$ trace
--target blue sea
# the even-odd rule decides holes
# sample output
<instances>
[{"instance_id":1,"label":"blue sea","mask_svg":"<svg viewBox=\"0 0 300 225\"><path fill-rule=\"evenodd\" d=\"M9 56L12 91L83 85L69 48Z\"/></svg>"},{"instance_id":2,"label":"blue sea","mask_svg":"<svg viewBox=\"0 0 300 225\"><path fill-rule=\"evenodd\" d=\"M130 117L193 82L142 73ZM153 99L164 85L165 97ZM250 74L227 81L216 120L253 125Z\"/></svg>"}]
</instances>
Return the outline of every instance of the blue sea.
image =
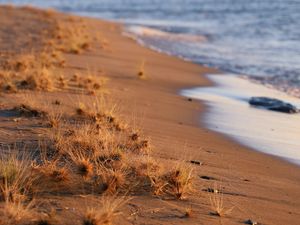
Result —
<instances>
[{"instance_id":1,"label":"blue sea","mask_svg":"<svg viewBox=\"0 0 300 225\"><path fill-rule=\"evenodd\" d=\"M300 0L174 0L51 0L0 0L0 3L27 4L45 8L50 7L66 12L124 22L127 26L129 31L134 33L144 44L198 63L218 68L224 71L240 75L249 75L253 79L272 84L284 90L292 89L296 94L300 87Z\"/></svg>"}]
</instances>

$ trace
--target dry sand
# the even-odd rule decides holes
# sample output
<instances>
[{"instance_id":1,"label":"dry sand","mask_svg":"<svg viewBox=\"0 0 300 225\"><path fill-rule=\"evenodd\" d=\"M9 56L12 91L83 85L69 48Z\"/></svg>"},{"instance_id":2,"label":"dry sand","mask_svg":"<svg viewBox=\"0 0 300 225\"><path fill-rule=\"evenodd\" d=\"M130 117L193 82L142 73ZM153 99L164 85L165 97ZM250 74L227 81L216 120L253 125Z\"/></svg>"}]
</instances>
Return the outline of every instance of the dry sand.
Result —
<instances>
[{"instance_id":1,"label":"dry sand","mask_svg":"<svg viewBox=\"0 0 300 225\"><path fill-rule=\"evenodd\" d=\"M241 224L249 218L262 224L295 225L300 223L300 171L298 167L276 158L251 150L205 128L201 122L200 117L206 109L203 103L198 101L191 101L177 94L181 89L191 87L213 85L203 75L215 70L183 61L177 58L158 53L140 46L133 40L122 35L122 25L107 22L94 19L83 18L92 37L99 34L109 42L105 49L99 40L93 42L91 50L80 55L66 54L66 67L60 70L67 76L71 76L75 72L85 71L89 67L96 71L103 71L110 80L107 88L113 101L117 102L124 118L135 122L151 140L154 150L154 156L164 163L176 159L187 161L192 160L202 161L203 165L193 165L195 174L195 193L183 201L165 200L148 195L135 196L125 207L124 212L117 224ZM39 44L39 31L41 27L46 27L42 14L35 10L0 8L0 53L16 49L20 50L19 44L25 52ZM3 143L24 137L29 138L38 133L38 129L30 125L31 121L21 121L17 125L8 118L1 116L0 140ZM64 196L59 196L48 199L51 204L61 206L64 210L57 212L64 224L78 224L73 219L82 206L89 202L87 198ZM224 206L232 211L224 217L218 217L211 214L210 194L204 190L215 187L222 189ZM51 98L59 98L66 102L77 97L71 93L52 92L48 94ZM14 104L15 95L9 94L3 94L0 99L4 106ZM142 80L137 78L137 72L140 65L144 59L146 79ZM186 208L191 206L194 212L191 218L182 217ZM200 178L207 175L211 180ZM63 16L54 14L53 16L58 18ZM24 128L20 136L20 127ZM28 46L24 46L25 39Z\"/></svg>"}]
</instances>

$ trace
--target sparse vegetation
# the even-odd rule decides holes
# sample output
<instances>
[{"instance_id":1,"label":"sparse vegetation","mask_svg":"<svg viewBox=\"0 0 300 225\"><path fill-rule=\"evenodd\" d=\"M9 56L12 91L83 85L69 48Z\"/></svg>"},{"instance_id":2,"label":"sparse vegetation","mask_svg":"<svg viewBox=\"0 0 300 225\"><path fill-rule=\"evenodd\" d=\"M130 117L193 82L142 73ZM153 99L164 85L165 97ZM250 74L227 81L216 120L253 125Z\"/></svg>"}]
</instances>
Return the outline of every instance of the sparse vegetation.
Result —
<instances>
[{"instance_id":1,"label":"sparse vegetation","mask_svg":"<svg viewBox=\"0 0 300 225\"><path fill-rule=\"evenodd\" d=\"M57 49L67 53L78 54L82 53L82 51L87 50L91 47L91 41L89 36L87 35L86 28L83 24L79 21L75 19L77 21L67 20L58 22L57 20L56 25L54 33L54 40L56 41ZM69 24L75 23L76 21L76 26L73 26Z\"/></svg>"},{"instance_id":2,"label":"sparse vegetation","mask_svg":"<svg viewBox=\"0 0 300 225\"><path fill-rule=\"evenodd\" d=\"M168 187L170 188L169 192L175 196L176 198L181 199L185 198L185 195L192 191L193 187L192 188L193 182L193 171L191 167L187 166L184 164L180 163L179 165L176 165L175 169L166 176L168 181Z\"/></svg>"},{"instance_id":3,"label":"sparse vegetation","mask_svg":"<svg viewBox=\"0 0 300 225\"><path fill-rule=\"evenodd\" d=\"M212 210L212 213L210 214L217 216L222 217L227 215L231 213L233 209L234 208L227 208L224 203L224 201L223 194L219 192L215 192L211 194L210 199L211 206Z\"/></svg>"},{"instance_id":4,"label":"sparse vegetation","mask_svg":"<svg viewBox=\"0 0 300 225\"><path fill-rule=\"evenodd\" d=\"M14 152L10 152L6 154L4 153L1 154L0 163L0 175L1 179L0 190L0 200L6 202L19 203L25 201L28 195L32 193L33 189L33 185L36 178L33 174L31 170L30 163L31 163L28 157L24 154L21 155Z\"/></svg>"},{"instance_id":5,"label":"sparse vegetation","mask_svg":"<svg viewBox=\"0 0 300 225\"><path fill-rule=\"evenodd\" d=\"M141 65L139 67L138 73L137 74L140 79L145 79L146 78L145 65L146 63L144 59L141 63Z\"/></svg>"},{"instance_id":6,"label":"sparse vegetation","mask_svg":"<svg viewBox=\"0 0 300 225\"><path fill-rule=\"evenodd\" d=\"M83 217L82 222L83 220L82 225L112 225L114 220L115 220L115 217L121 214L120 209L128 200L127 200L123 198L109 197L111 198L102 198L101 202L100 203L101 207L97 208L91 208L87 210L87 211Z\"/></svg>"},{"instance_id":7,"label":"sparse vegetation","mask_svg":"<svg viewBox=\"0 0 300 225\"><path fill-rule=\"evenodd\" d=\"M19 202L5 202L3 206L0 209L0 224L10 225L23 224L26 222L31 221L33 220L34 216L33 209L32 209L30 204L26 206L23 204Z\"/></svg>"},{"instance_id":8,"label":"sparse vegetation","mask_svg":"<svg viewBox=\"0 0 300 225\"><path fill-rule=\"evenodd\" d=\"M116 105L111 99L106 97L105 85L107 81L102 71L92 71L86 67L86 73L63 74L61 70L67 63L63 54L79 54L90 49L92 45L91 38L87 34L85 25L75 17L70 17L52 22L52 29L43 32L52 38L45 39L43 49L8 55L5 60L0 62L0 88L6 96L12 96L16 103L15 107L11 108L14 116L20 117L31 124L31 137L25 141L21 140L22 148L17 142L13 151L3 151L0 156L0 225L3 220L9 224L29 223L33 221L37 224L51 224L49 219L37 219L37 211L33 199L52 198L59 195L76 196L92 196L95 201L100 198L99 206L90 209L83 215L82 224L86 225L113 224L114 218L120 214L120 209L127 201L124 196L133 195L140 192L161 197L168 196L177 199L185 199L192 190L193 184L192 168L185 164L174 160L165 166L155 158L151 157L152 143L137 129L131 129L119 114ZM65 102L48 92L68 92L73 94L78 92L82 94L81 100ZM143 61L138 72L138 77L142 79L146 78L145 69L145 61ZM102 39L100 44L104 49L108 44L108 40ZM45 15L48 20L55 13L49 10ZM186 217L190 217L191 213L187 210ZM15 92L17 95L7 95Z\"/></svg>"},{"instance_id":9,"label":"sparse vegetation","mask_svg":"<svg viewBox=\"0 0 300 225\"><path fill-rule=\"evenodd\" d=\"M62 115L63 114L59 113L53 111L48 113L47 114L47 118L48 120L47 125L51 128L55 128L59 127L59 126L62 121L61 122L62 116Z\"/></svg>"},{"instance_id":10,"label":"sparse vegetation","mask_svg":"<svg viewBox=\"0 0 300 225\"><path fill-rule=\"evenodd\" d=\"M184 217L189 218L193 217L194 212L193 211L192 207L191 206L186 208L185 209Z\"/></svg>"}]
</instances>

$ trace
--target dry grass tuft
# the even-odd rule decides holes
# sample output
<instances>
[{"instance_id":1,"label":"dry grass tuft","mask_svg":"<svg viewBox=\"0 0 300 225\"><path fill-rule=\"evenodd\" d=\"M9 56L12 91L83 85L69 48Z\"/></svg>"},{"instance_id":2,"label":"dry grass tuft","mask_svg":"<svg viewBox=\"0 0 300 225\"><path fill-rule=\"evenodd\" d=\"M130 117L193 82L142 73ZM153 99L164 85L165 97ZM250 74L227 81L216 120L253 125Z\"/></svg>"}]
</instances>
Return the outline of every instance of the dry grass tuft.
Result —
<instances>
[{"instance_id":1,"label":"dry grass tuft","mask_svg":"<svg viewBox=\"0 0 300 225\"><path fill-rule=\"evenodd\" d=\"M14 108L13 110L17 111L20 115L20 116L29 117L43 117L47 115L47 112L43 111L39 109L31 108L33 107L23 104L22 104L19 106Z\"/></svg>"},{"instance_id":2,"label":"dry grass tuft","mask_svg":"<svg viewBox=\"0 0 300 225\"><path fill-rule=\"evenodd\" d=\"M99 189L101 193L104 193L109 195L113 195L119 192L120 190L125 188L126 184L126 179L127 175L125 170L119 169L120 170L109 169L102 166L98 169L96 173L98 177L98 181L96 181L96 185L99 185Z\"/></svg>"},{"instance_id":3,"label":"dry grass tuft","mask_svg":"<svg viewBox=\"0 0 300 225\"><path fill-rule=\"evenodd\" d=\"M68 84L68 80L62 75L60 76L59 76L57 80L58 82L58 87L62 89L67 88Z\"/></svg>"},{"instance_id":4,"label":"dry grass tuft","mask_svg":"<svg viewBox=\"0 0 300 225\"><path fill-rule=\"evenodd\" d=\"M53 34L55 42L56 48L64 52L74 54L79 54L91 48L91 39L87 34L86 28L83 23L79 21L70 20L66 19L68 20L64 20L56 21L56 26L54 31Z\"/></svg>"},{"instance_id":5,"label":"dry grass tuft","mask_svg":"<svg viewBox=\"0 0 300 225\"><path fill-rule=\"evenodd\" d=\"M22 224L26 224L26 221L28 224L28 221L32 221L34 217L34 213L32 209L31 204L25 205L21 203L11 202L6 202L0 209L0 224L11 225Z\"/></svg>"},{"instance_id":6,"label":"dry grass tuft","mask_svg":"<svg viewBox=\"0 0 300 225\"><path fill-rule=\"evenodd\" d=\"M130 139L133 141L137 141L141 138L140 137L139 133L134 132L135 133L133 133L130 135Z\"/></svg>"},{"instance_id":7,"label":"dry grass tuft","mask_svg":"<svg viewBox=\"0 0 300 225\"><path fill-rule=\"evenodd\" d=\"M86 74L80 75L82 74L76 74L69 80L74 83L76 83L72 85L74 85L78 88L83 91L86 91L87 94L92 95L96 95L99 93L106 94L107 92L105 88L104 87L108 80L109 79L101 75L103 75L104 74L99 74L96 72L89 69L88 69Z\"/></svg>"},{"instance_id":8,"label":"dry grass tuft","mask_svg":"<svg viewBox=\"0 0 300 225\"><path fill-rule=\"evenodd\" d=\"M59 158L61 156L56 156L56 157L48 152L47 146L40 146L40 153L38 153L39 159L32 163L31 167L34 174L39 178L35 184L35 189L37 193L48 193L67 192L71 192L70 184L74 183L74 178L69 167L65 164L63 159Z\"/></svg>"},{"instance_id":9,"label":"dry grass tuft","mask_svg":"<svg viewBox=\"0 0 300 225\"><path fill-rule=\"evenodd\" d=\"M54 83L53 68L57 65L56 61L52 60L47 53L43 52L39 54L39 53L26 54L19 56L8 56L9 59L2 65L2 71L0 74L0 79L1 89L6 92L15 92L26 89L29 90L46 91L50 91L54 90Z\"/></svg>"},{"instance_id":10,"label":"dry grass tuft","mask_svg":"<svg viewBox=\"0 0 300 225\"><path fill-rule=\"evenodd\" d=\"M144 59L141 63L141 66L140 64L139 70L137 74L140 79L145 79L146 78L145 67L145 61Z\"/></svg>"},{"instance_id":11,"label":"dry grass tuft","mask_svg":"<svg viewBox=\"0 0 300 225\"><path fill-rule=\"evenodd\" d=\"M51 72L48 68L44 67L40 67L42 68L36 68L31 70L29 75L25 77L26 78L20 81L19 81L17 85L19 89L25 89L41 91L51 91L54 89L53 78Z\"/></svg>"},{"instance_id":12,"label":"dry grass tuft","mask_svg":"<svg viewBox=\"0 0 300 225\"><path fill-rule=\"evenodd\" d=\"M86 107L84 103L80 102L79 101L78 107L76 109L76 114L80 116L84 116L89 114L88 113L86 110Z\"/></svg>"},{"instance_id":13,"label":"dry grass tuft","mask_svg":"<svg viewBox=\"0 0 300 225\"><path fill-rule=\"evenodd\" d=\"M86 101L86 105L80 101L75 109L76 115L80 117L81 121L85 120L83 121L90 123L92 122L94 124L99 128L103 127L118 131L123 131L127 128L127 124L119 119L115 114L116 114L116 105L109 105L104 97L102 96L101 98L97 98L90 102Z\"/></svg>"},{"instance_id":14,"label":"dry grass tuft","mask_svg":"<svg viewBox=\"0 0 300 225\"><path fill-rule=\"evenodd\" d=\"M149 156L151 148L150 141L136 130L129 130L127 125L116 112L116 106L106 99L104 86L107 81L102 71L91 72L88 68L86 75L75 74L71 79L60 74L59 67L64 67L66 62L61 53L67 53L78 54L89 49L91 45L91 39L86 33L86 26L74 17L53 22L56 27L52 30L43 31L46 35L52 34L52 40L46 39L47 46L42 51L8 57L6 62L0 62L0 90L9 93L23 91L21 104L14 108L21 116L32 117L43 117L51 129L39 128L47 131L49 135L41 136L45 139L45 147L37 146L36 142L30 142L30 146L27 150L33 153L33 147L43 151L25 157L18 152L14 154L8 152L0 155L0 203L0 225L3 219L15 225L25 218L31 218L34 213L31 208L30 204L33 198L47 197L68 194L67 196L87 194L97 196L102 195L101 207L88 210L82 220L82 224L112 224L115 217L120 214L119 209L126 201L122 198L118 199L113 196L143 191L152 192L156 195L171 195L178 199L183 199L192 190L193 182L192 169L186 165L174 162L174 167L163 168L162 163ZM41 92L48 91L61 91L66 88L86 94L98 95L96 97L84 96L77 106L73 107L73 115L64 114L64 119L57 110L61 104L60 100L51 101L52 112L44 105L45 99ZM137 74L140 79L146 79L145 62L143 60ZM49 219L40 219L37 224L51 224ZM192 210L187 209L184 217L191 217ZM30 91L37 91L29 98L24 94ZM107 46L108 42L103 39L102 46ZM64 108L69 107L68 103L64 104Z\"/></svg>"},{"instance_id":15,"label":"dry grass tuft","mask_svg":"<svg viewBox=\"0 0 300 225\"><path fill-rule=\"evenodd\" d=\"M62 114L60 113L58 113L53 110L52 112L47 113L47 126L51 128L58 128L60 125L62 121Z\"/></svg>"},{"instance_id":16,"label":"dry grass tuft","mask_svg":"<svg viewBox=\"0 0 300 225\"><path fill-rule=\"evenodd\" d=\"M77 149L77 151L69 151L67 154L69 155L71 162L68 162L72 164L70 167L75 167L75 173L85 178L87 178L91 177L94 171L94 166L91 162L91 160L92 156L88 154L85 154L84 149Z\"/></svg>"},{"instance_id":17,"label":"dry grass tuft","mask_svg":"<svg viewBox=\"0 0 300 225\"><path fill-rule=\"evenodd\" d=\"M102 198L101 202L98 204L102 206L99 208L94 208L88 209L82 219L82 224L85 225L112 225L116 217L120 215L122 213L118 210L129 200L124 199L126 198L121 198L112 197L108 198Z\"/></svg>"},{"instance_id":18,"label":"dry grass tuft","mask_svg":"<svg viewBox=\"0 0 300 225\"><path fill-rule=\"evenodd\" d=\"M211 209L212 207L213 212L210 214L217 216L222 217L227 215L231 213L233 209L234 208L226 208L224 204L224 201L223 194L219 192L214 192L210 197Z\"/></svg>"},{"instance_id":19,"label":"dry grass tuft","mask_svg":"<svg viewBox=\"0 0 300 225\"><path fill-rule=\"evenodd\" d=\"M185 218L189 218L193 217L194 213L194 212L191 206L186 208L185 209L184 216Z\"/></svg>"},{"instance_id":20,"label":"dry grass tuft","mask_svg":"<svg viewBox=\"0 0 300 225\"><path fill-rule=\"evenodd\" d=\"M3 92L10 93L15 93L17 92L17 88L15 83L12 81L12 77L15 75L10 71L6 70L2 70L1 72L0 70L0 88Z\"/></svg>"},{"instance_id":21,"label":"dry grass tuft","mask_svg":"<svg viewBox=\"0 0 300 225\"><path fill-rule=\"evenodd\" d=\"M78 174L79 174L84 177L90 177L93 172L93 166L88 160L82 159L84 160L78 161L77 166L77 170Z\"/></svg>"},{"instance_id":22,"label":"dry grass tuft","mask_svg":"<svg viewBox=\"0 0 300 225\"><path fill-rule=\"evenodd\" d=\"M13 151L9 151L11 152L1 154L0 163L0 180L1 178L0 187L0 201L11 202L15 203L16 202L22 202L26 200L29 195L33 194L33 184L37 178L31 169L31 163L28 156L23 153L23 154Z\"/></svg>"},{"instance_id":23,"label":"dry grass tuft","mask_svg":"<svg viewBox=\"0 0 300 225\"><path fill-rule=\"evenodd\" d=\"M185 198L185 195L191 191L192 191L193 182L193 178L192 173L193 172L192 168L188 166L183 164L180 164L176 166L174 171L173 171L167 175L168 185L170 189L170 193L176 197L176 198L181 199Z\"/></svg>"}]
</instances>

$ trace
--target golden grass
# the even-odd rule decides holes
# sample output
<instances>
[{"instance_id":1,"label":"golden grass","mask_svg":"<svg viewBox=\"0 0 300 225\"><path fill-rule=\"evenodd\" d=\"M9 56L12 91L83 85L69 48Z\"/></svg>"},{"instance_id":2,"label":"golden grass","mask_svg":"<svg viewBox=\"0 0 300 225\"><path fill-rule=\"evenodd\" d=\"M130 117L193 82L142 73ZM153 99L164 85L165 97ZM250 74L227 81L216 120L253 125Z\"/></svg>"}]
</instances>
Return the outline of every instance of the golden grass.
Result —
<instances>
[{"instance_id":1,"label":"golden grass","mask_svg":"<svg viewBox=\"0 0 300 225\"><path fill-rule=\"evenodd\" d=\"M88 68L86 73L84 74L80 74L78 73L73 75L73 76L70 80L70 82L74 83L72 85L83 91L85 90L87 94L92 95L103 94L107 94L107 90L105 89L105 85L108 81L108 78L104 77L102 73L100 74L96 72L91 70Z\"/></svg>"},{"instance_id":2,"label":"golden grass","mask_svg":"<svg viewBox=\"0 0 300 225\"><path fill-rule=\"evenodd\" d=\"M47 126L51 128L58 128L62 122L62 113L58 112L53 110L53 111L48 112L47 115Z\"/></svg>"},{"instance_id":3,"label":"golden grass","mask_svg":"<svg viewBox=\"0 0 300 225\"><path fill-rule=\"evenodd\" d=\"M64 20L56 21L56 25L54 30L53 33L53 37L55 42L56 48L64 52L74 54L79 54L86 50L90 49L91 45L91 39L87 34L86 28L84 24L78 20L72 19L73 20L66 19L68 20Z\"/></svg>"},{"instance_id":4,"label":"golden grass","mask_svg":"<svg viewBox=\"0 0 300 225\"><path fill-rule=\"evenodd\" d=\"M183 199L187 196L185 195L193 191L193 169L185 164L181 163L179 163L179 164L175 166L174 170L171 172L166 176L168 181L168 187L171 188L167 191L179 199Z\"/></svg>"},{"instance_id":5,"label":"golden grass","mask_svg":"<svg viewBox=\"0 0 300 225\"><path fill-rule=\"evenodd\" d=\"M31 162L28 156L24 152L23 154L13 151L8 151L10 152L1 154L0 163L0 175L1 179L0 188L0 200L7 202L22 202L26 200L28 196L27 195L33 194L33 187L34 183L38 178L36 177L31 169Z\"/></svg>"},{"instance_id":6,"label":"golden grass","mask_svg":"<svg viewBox=\"0 0 300 225\"><path fill-rule=\"evenodd\" d=\"M7 60L3 66L0 78L1 87L3 92L15 92L19 90L25 90L50 91L54 90L53 71L53 62L49 62L46 58L38 54L33 53L31 54L25 54L18 57Z\"/></svg>"},{"instance_id":7,"label":"golden grass","mask_svg":"<svg viewBox=\"0 0 300 225\"><path fill-rule=\"evenodd\" d=\"M149 156L149 151L140 152L136 151L136 142L145 148L149 147L144 140L140 141L132 140L132 136L125 131L122 134L115 130L111 130L109 124L104 125L98 130L93 121L71 125L75 128L70 130L70 125L58 128L53 137L54 145L59 155L63 155L66 160L67 167L76 174L82 177L93 189L96 193L112 195L116 193L123 192L131 187L149 185L152 189L154 195L171 195L178 199L184 199L192 190L193 183L192 168L185 164L180 162L174 164L173 168L166 170L161 170L161 165ZM126 147L120 147L120 142L127 141ZM80 115L88 115L83 109Z\"/></svg>"},{"instance_id":8,"label":"golden grass","mask_svg":"<svg viewBox=\"0 0 300 225\"><path fill-rule=\"evenodd\" d=\"M105 166L101 166L99 169L98 167L96 172L98 180L97 180L95 185L99 186L98 187L99 192L104 194L113 195L117 193L123 189L126 188L126 183L127 175L125 170L120 169L116 170L107 168Z\"/></svg>"},{"instance_id":9,"label":"golden grass","mask_svg":"<svg viewBox=\"0 0 300 225\"><path fill-rule=\"evenodd\" d=\"M210 202L212 211L212 215L219 216L219 217L223 217L231 213L233 209L233 207L229 208L226 207L224 203L224 198L222 193L218 192L215 192L211 194L210 198Z\"/></svg>"},{"instance_id":10,"label":"golden grass","mask_svg":"<svg viewBox=\"0 0 300 225\"><path fill-rule=\"evenodd\" d=\"M5 202L3 206L1 207L0 208L0 224L7 225L25 224L33 220L35 216L35 214L32 208L32 204L25 205L19 202Z\"/></svg>"},{"instance_id":11,"label":"golden grass","mask_svg":"<svg viewBox=\"0 0 300 225\"><path fill-rule=\"evenodd\" d=\"M3 70L0 73L0 87L1 91L8 93L16 93L17 91L17 87L15 83L14 83L12 79L13 75L11 71Z\"/></svg>"},{"instance_id":12,"label":"golden grass","mask_svg":"<svg viewBox=\"0 0 300 225\"><path fill-rule=\"evenodd\" d=\"M176 162L172 164L171 168L162 168L162 166L156 162L148 156L148 159L146 163L141 163L139 170L149 179L152 189L154 195L162 196L165 195L173 196L177 199L184 199L190 194L194 191L193 185L194 185L193 169L189 166L181 162Z\"/></svg>"},{"instance_id":13,"label":"golden grass","mask_svg":"<svg viewBox=\"0 0 300 225\"><path fill-rule=\"evenodd\" d=\"M192 207L191 206L186 208L185 207L184 217L189 218L193 217L194 216L194 212Z\"/></svg>"},{"instance_id":14,"label":"golden grass","mask_svg":"<svg viewBox=\"0 0 300 225\"><path fill-rule=\"evenodd\" d=\"M64 89L68 87L68 80L62 75L57 78L58 83L58 87L62 89Z\"/></svg>"},{"instance_id":15,"label":"golden grass","mask_svg":"<svg viewBox=\"0 0 300 225\"><path fill-rule=\"evenodd\" d=\"M72 16L65 20L55 22L56 27L50 32L53 36L51 40L46 40L48 46L41 52L34 52L11 57L1 66L0 77L0 87L2 91L9 93L21 91L38 91L39 97L35 95L29 96L23 93L20 103L15 109L23 116L32 117L43 117L47 125L44 145L37 147L40 152L34 152L35 156L17 153L2 154L0 160L0 200L4 205L0 210L0 215L13 224L17 224L20 220L34 216L30 204L32 197L38 197L46 193L50 196L63 193L74 194L86 194L104 197L97 208L93 208L87 211L82 219L82 224L113 224L114 218L120 214L119 209L127 202L122 198L118 198L114 196L143 191L159 196L170 195L177 199L185 199L193 190L193 169L186 164L175 161L165 167L157 159L150 156L152 147L149 140L137 129L128 129L129 125L120 117L116 105L102 95L96 97L86 96L72 106L75 115L64 115L62 120L62 113L56 109L62 102L58 99L51 105L45 105L45 98L39 93L73 88L87 94L96 95L105 93L106 78L100 74L87 68L87 74L75 74L72 78L66 77L62 74L57 76L57 68L66 66L66 62L61 52L66 53L78 54L89 49L91 45L91 39L86 33L86 26ZM137 76L142 79L146 79L145 60L141 63ZM103 39L101 44L106 47L109 43ZM191 216L192 211L186 210L186 217ZM47 220L40 220L40 224L47 224ZM71 26L79 22L79 27ZM29 148L25 151L34 151Z\"/></svg>"},{"instance_id":16,"label":"golden grass","mask_svg":"<svg viewBox=\"0 0 300 225\"><path fill-rule=\"evenodd\" d=\"M114 219L121 214L120 209L123 205L127 203L128 200L124 198L110 197L109 198L105 197L99 202L100 207L96 208L89 208L86 212L84 216L83 214L82 223L84 225L110 225L114 224Z\"/></svg>"},{"instance_id":17,"label":"golden grass","mask_svg":"<svg viewBox=\"0 0 300 225\"><path fill-rule=\"evenodd\" d=\"M138 73L137 74L140 79L145 79L146 78L145 65L146 64L145 60L143 60L140 65L138 71Z\"/></svg>"},{"instance_id":18,"label":"golden grass","mask_svg":"<svg viewBox=\"0 0 300 225\"><path fill-rule=\"evenodd\" d=\"M3 92L10 93L14 93L24 89L42 91L52 91L56 89L64 89L68 87L68 81L62 76L56 77L56 73L55 68L64 67L66 62L61 52L65 52L78 54L90 48L91 41L87 34L86 27L81 22L65 19L67 20L62 20L53 22L56 28L51 31L47 32L47 41L44 42L47 44L42 51L38 52L33 51L30 53L7 55L7 59L0 64L0 87ZM89 88L88 92L95 94L102 86L104 84L97 79ZM52 33L52 38L49 38L49 32ZM72 26L75 24L76 22L76 26Z\"/></svg>"},{"instance_id":19,"label":"golden grass","mask_svg":"<svg viewBox=\"0 0 300 225\"><path fill-rule=\"evenodd\" d=\"M73 165L75 173L85 178L87 178L91 177L94 172L94 166L91 161L90 156L88 156L81 151L80 150L78 151L69 151L68 154L71 160L71 162Z\"/></svg>"},{"instance_id":20,"label":"golden grass","mask_svg":"<svg viewBox=\"0 0 300 225\"><path fill-rule=\"evenodd\" d=\"M65 166L60 166L58 160L55 161L46 161L41 165L36 165L34 168L34 170L41 174L41 176L43 176L45 181L48 181L48 185L50 183L65 183L69 181L70 179L70 173L69 169Z\"/></svg>"},{"instance_id":21,"label":"golden grass","mask_svg":"<svg viewBox=\"0 0 300 225\"><path fill-rule=\"evenodd\" d=\"M37 117L44 118L51 115L47 112L48 106L47 107L48 102L43 99L43 96L41 96L37 97L32 94L25 94L17 96L18 102L19 102L18 105L13 108L20 116L29 117Z\"/></svg>"},{"instance_id":22,"label":"golden grass","mask_svg":"<svg viewBox=\"0 0 300 225\"><path fill-rule=\"evenodd\" d=\"M75 109L75 114L80 117L81 120L90 121L92 121L96 126L97 127L105 127L116 130L117 131L123 131L127 128L127 124L121 120L116 116L117 112L117 109L116 104L109 104L107 100L108 99L103 96L99 96L99 97L92 99L92 101L84 101L87 103L83 103L83 101L79 101Z\"/></svg>"}]
</instances>

